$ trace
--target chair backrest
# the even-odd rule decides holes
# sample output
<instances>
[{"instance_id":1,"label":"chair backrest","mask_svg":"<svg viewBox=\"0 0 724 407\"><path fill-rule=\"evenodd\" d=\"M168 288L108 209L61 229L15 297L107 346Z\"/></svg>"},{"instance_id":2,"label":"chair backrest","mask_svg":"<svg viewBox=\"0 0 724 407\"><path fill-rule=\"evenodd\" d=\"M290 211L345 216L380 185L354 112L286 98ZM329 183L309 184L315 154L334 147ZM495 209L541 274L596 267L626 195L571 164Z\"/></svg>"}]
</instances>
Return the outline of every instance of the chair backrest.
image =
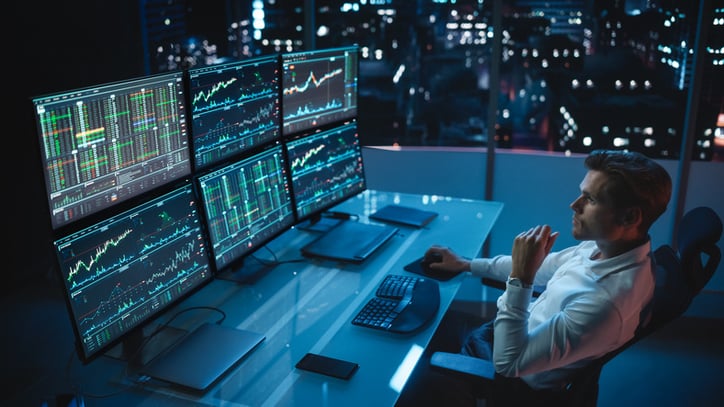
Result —
<instances>
[{"instance_id":1,"label":"chair backrest","mask_svg":"<svg viewBox=\"0 0 724 407\"><path fill-rule=\"evenodd\" d=\"M646 331L652 331L678 317L686 311L693 300L710 280L720 263L721 253L717 244L722 234L722 222L718 215L710 207L697 207L686 213L681 219L677 239L679 251L675 250L669 245L662 245L654 253L656 264L656 286L654 297L651 323L646 327Z\"/></svg>"},{"instance_id":2,"label":"chair backrest","mask_svg":"<svg viewBox=\"0 0 724 407\"><path fill-rule=\"evenodd\" d=\"M683 314L688 308L694 298L710 280L721 260L721 253L717 245L722 233L722 222L718 215L709 207L698 207L689 211L682 217L677 235L679 248L678 252L669 245L662 245L653 252L653 261L656 285L652 302L643 310L639 327L634 337L621 347L592 362L576 374L568 388L567 405L578 406L595 406L597 401L599 377L604 365L629 347Z\"/></svg>"},{"instance_id":3,"label":"chair backrest","mask_svg":"<svg viewBox=\"0 0 724 407\"><path fill-rule=\"evenodd\" d=\"M677 242L679 257L690 288L690 294L692 298L698 294L708 282L717 268L721 259L721 254L717 244L722 234L722 222L719 216L709 207L697 207L686 213L682 218L677 236ZM708 259L702 260L702 254L708 255Z\"/></svg>"}]
</instances>

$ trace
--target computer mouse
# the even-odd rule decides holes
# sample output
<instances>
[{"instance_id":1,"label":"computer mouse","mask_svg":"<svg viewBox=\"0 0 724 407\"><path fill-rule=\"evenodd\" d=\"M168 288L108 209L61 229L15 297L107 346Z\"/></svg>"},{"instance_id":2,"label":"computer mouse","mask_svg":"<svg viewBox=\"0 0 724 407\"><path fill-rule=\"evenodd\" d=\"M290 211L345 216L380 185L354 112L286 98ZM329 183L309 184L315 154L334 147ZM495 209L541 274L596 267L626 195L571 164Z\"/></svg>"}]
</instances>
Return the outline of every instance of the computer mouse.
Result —
<instances>
[{"instance_id":1,"label":"computer mouse","mask_svg":"<svg viewBox=\"0 0 724 407\"><path fill-rule=\"evenodd\" d=\"M429 266L431 263L435 263L442 262L442 254L438 252L433 252L423 257L421 261L421 265L424 272L429 274L430 273L435 273L435 271L430 269Z\"/></svg>"}]
</instances>

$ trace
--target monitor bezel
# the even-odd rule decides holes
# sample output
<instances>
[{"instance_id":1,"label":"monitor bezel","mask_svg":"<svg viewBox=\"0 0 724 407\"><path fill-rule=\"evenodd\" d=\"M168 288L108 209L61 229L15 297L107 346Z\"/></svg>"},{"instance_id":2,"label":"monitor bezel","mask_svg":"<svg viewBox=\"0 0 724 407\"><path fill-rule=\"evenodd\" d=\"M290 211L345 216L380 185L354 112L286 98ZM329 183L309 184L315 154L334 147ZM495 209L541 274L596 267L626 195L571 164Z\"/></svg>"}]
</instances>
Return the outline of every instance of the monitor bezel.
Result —
<instances>
[{"instance_id":1,"label":"monitor bezel","mask_svg":"<svg viewBox=\"0 0 724 407\"><path fill-rule=\"evenodd\" d=\"M359 136L359 130L358 121L355 117L354 119L322 127L302 133L298 133L285 138L285 152L287 156L288 174L291 188L295 214L297 221L297 226L306 222L315 223L320 220L324 213L336 206L367 190L367 184L362 147ZM329 133L337 130L346 128L354 125L356 131L358 140L357 149L359 153L358 158L362 167L362 185L353 190L347 191L344 195L326 203L315 210L304 215L300 214L292 169L292 165L288 150L289 144L299 140L303 140L321 133Z\"/></svg>"},{"instance_id":2,"label":"monitor bezel","mask_svg":"<svg viewBox=\"0 0 724 407\"><path fill-rule=\"evenodd\" d=\"M292 228L296 222L296 215L291 187L291 181L285 148L281 139L270 144L266 144L248 152L234 161L226 161L197 174L195 180L199 198L201 203L202 216L211 253L211 259L217 275L228 272L233 273L238 271L243 265L245 260L267 244ZM206 179L228 171L232 168L243 166L261 155L270 153L273 149L277 149L283 161L281 167L284 172L283 177L287 186L288 202L290 213L284 223L272 233L259 239L253 247L248 247L235 255L233 259L226 261L221 265L217 259L217 249L213 240L209 216L207 212L206 198L203 192L204 188L202 184Z\"/></svg>"},{"instance_id":3,"label":"monitor bezel","mask_svg":"<svg viewBox=\"0 0 724 407\"><path fill-rule=\"evenodd\" d=\"M283 138L288 138L295 135L308 132L318 128L330 126L354 119L358 117L359 109L359 89L360 49L359 44L353 44L344 46L325 48L303 51L288 52L280 54L280 80L281 104L282 108L281 113L281 133ZM288 100L285 101L285 90L287 87L285 71L286 64L291 63L296 59L312 56L323 57L327 55L331 56L346 57L347 53L355 53L354 97L354 107L347 109L344 115L339 115L333 118L329 118L330 113L326 112L321 116L329 119L321 123L307 123L301 126L295 126L293 129L289 123L285 110L288 108Z\"/></svg>"},{"instance_id":4,"label":"monitor bezel","mask_svg":"<svg viewBox=\"0 0 724 407\"><path fill-rule=\"evenodd\" d=\"M238 60L188 69L185 76L187 105L189 110L188 121L191 160L194 167L194 172L197 173L240 158L249 152L258 148L262 145L267 145L282 140L282 122L281 69L280 54L275 54L261 55L242 60ZM257 144L238 149L231 153L217 158L212 161L200 163L197 154L197 139L195 121L196 120L193 103L194 94L193 81L195 76L236 69L242 69L261 64L274 64L276 71L276 82L275 97L277 105L276 134ZM240 102L238 106L242 105L247 102Z\"/></svg>"},{"instance_id":5,"label":"monitor bezel","mask_svg":"<svg viewBox=\"0 0 724 407\"><path fill-rule=\"evenodd\" d=\"M74 333L76 352L82 364L87 364L106 354L115 353L118 359L130 358L126 362L133 363L130 359L135 356L140 358L143 348L144 330L164 315L170 310L209 284L214 278L214 272L207 232L203 221L202 206L194 184L190 177L158 190L158 193L134 204L130 207L99 220L91 224L55 238L50 242L56 262L56 273L59 277L59 282ZM153 311L136 324L92 352L86 350L83 344L83 336L80 330L80 325L72 301L72 290L64 283L65 275L62 264L61 254L58 245L75 235L93 233L93 230L106 228L107 225L136 213L144 206L156 205L170 195L184 192L189 193L195 205L200 237L205 249L207 273L195 286L187 290L181 295ZM171 347L174 343L165 343L161 345L167 349ZM131 348L114 352L117 347L127 347ZM135 354L126 354L129 350Z\"/></svg>"},{"instance_id":6,"label":"monitor bezel","mask_svg":"<svg viewBox=\"0 0 724 407\"><path fill-rule=\"evenodd\" d=\"M96 223L133 204L132 202L150 193L157 188L172 185L193 175L191 148L188 131L188 121L186 93L186 82L184 70L176 70L161 73L130 78L80 87L69 90L53 92L31 97L29 101L33 110L33 120L36 128L35 133L35 139L38 147L37 152L44 183L43 187L45 205L49 226L54 236L62 236ZM182 170L174 176L164 180L148 190L135 192L130 195L85 214L80 215L71 220L63 222L56 221L53 211L53 196L57 193L52 191L50 176L48 170L48 158L44 152L43 131L37 110L39 105L58 102L81 97L86 98L95 94L108 93L120 87L127 86L138 86L143 83L149 82L173 81L177 82L179 114L178 121L180 130L186 135L181 142L185 145L186 159L176 165ZM91 182L97 182L96 178Z\"/></svg>"}]
</instances>

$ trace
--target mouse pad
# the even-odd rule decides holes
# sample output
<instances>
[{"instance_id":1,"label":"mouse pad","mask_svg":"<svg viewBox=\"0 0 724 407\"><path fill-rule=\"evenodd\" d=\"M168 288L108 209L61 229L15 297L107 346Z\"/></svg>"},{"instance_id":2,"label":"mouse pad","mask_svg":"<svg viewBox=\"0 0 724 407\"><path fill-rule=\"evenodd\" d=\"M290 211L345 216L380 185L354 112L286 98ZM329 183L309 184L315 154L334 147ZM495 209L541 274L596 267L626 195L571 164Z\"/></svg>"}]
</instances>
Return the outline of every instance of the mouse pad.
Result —
<instances>
[{"instance_id":1,"label":"mouse pad","mask_svg":"<svg viewBox=\"0 0 724 407\"><path fill-rule=\"evenodd\" d=\"M454 273L448 272L441 272L437 271L429 273L425 272L422 268L421 262L424 257L421 257L404 266L404 270L414 273L440 281L446 281L458 275L459 272Z\"/></svg>"}]
</instances>

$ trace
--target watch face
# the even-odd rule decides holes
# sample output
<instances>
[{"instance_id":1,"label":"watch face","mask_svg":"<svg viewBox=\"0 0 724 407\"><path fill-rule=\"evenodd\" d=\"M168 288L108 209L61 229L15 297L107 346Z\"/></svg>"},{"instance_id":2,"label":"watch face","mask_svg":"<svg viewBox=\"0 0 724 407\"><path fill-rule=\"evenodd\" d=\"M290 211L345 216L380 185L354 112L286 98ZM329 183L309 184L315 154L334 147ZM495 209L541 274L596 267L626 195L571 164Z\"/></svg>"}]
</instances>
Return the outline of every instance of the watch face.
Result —
<instances>
[{"instance_id":1,"label":"watch face","mask_svg":"<svg viewBox=\"0 0 724 407\"><path fill-rule=\"evenodd\" d=\"M528 284L524 284L519 278L508 278L507 283L510 285L518 287L526 288L530 288L532 286Z\"/></svg>"}]
</instances>

